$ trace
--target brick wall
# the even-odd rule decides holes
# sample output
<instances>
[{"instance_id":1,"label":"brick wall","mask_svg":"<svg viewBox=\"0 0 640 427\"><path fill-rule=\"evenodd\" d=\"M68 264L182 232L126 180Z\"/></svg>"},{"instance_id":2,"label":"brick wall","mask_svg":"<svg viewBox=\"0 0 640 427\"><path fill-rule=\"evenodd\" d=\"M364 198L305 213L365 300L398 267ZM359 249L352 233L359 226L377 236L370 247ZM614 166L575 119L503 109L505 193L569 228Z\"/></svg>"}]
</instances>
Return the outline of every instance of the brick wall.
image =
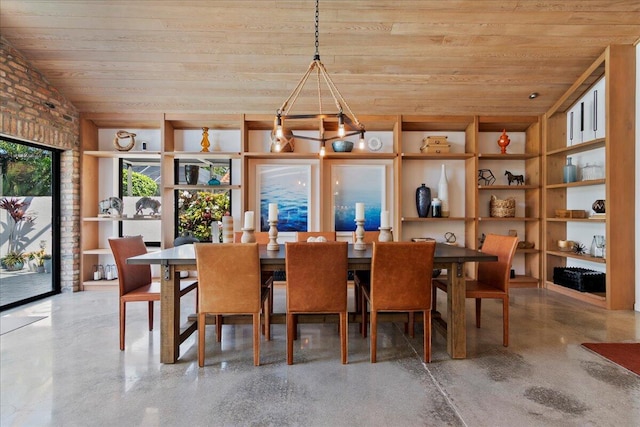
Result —
<instances>
[{"instance_id":1,"label":"brick wall","mask_svg":"<svg viewBox=\"0 0 640 427\"><path fill-rule=\"evenodd\" d=\"M80 289L80 226L79 157L80 153L79 128L79 113L39 71L32 67L28 60L5 39L0 35L0 133L14 138L64 150L61 157L61 286L63 291L76 291Z\"/></svg>"}]
</instances>

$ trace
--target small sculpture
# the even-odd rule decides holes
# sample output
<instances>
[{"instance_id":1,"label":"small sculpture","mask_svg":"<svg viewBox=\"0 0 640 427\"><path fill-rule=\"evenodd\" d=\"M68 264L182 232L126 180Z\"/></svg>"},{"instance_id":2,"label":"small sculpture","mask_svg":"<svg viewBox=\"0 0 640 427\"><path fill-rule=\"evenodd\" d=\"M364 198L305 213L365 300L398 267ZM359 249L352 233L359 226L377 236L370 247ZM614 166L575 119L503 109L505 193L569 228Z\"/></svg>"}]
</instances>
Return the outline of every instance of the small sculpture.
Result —
<instances>
[{"instance_id":1,"label":"small sculpture","mask_svg":"<svg viewBox=\"0 0 640 427\"><path fill-rule=\"evenodd\" d=\"M501 154L506 154L506 147L510 144L510 140L507 134L506 133L506 129L503 129L502 135L500 137L497 142L497 143L501 149Z\"/></svg>"},{"instance_id":2,"label":"small sculpture","mask_svg":"<svg viewBox=\"0 0 640 427\"><path fill-rule=\"evenodd\" d=\"M505 171L505 176L507 176L509 186L514 180L516 183L516 185L524 185L524 179L523 175L514 175L509 171Z\"/></svg>"},{"instance_id":3,"label":"small sculpture","mask_svg":"<svg viewBox=\"0 0 640 427\"><path fill-rule=\"evenodd\" d=\"M209 152L209 149L210 143L208 139L208 132L209 128L207 127L203 127L201 146L202 147L201 152Z\"/></svg>"},{"instance_id":4,"label":"small sculpture","mask_svg":"<svg viewBox=\"0 0 640 427\"><path fill-rule=\"evenodd\" d=\"M113 215L112 211L117 212L117 215L121 217L123 212L123 203L121 199L117 197L110 197L99 202L100 215Z\"/></svg>"},{"instance_id":5,"label":"small sculpture","mask_svg":"<svg viewBox=\"0 0 640 427\"><path fill-rule=\"evenodd\" d=\"M134 147L136 134L123 130L119 130L116 134L114 140L114 147L119 151L130 151ZM120 145L119 139L126 139L128 138L132 139L129 144L125 146Z\"/></svg>"},{"instance_id":6,"label":"small sculpture","mask_svg":"<svg viewBox=\"0 0 640 427\"><path fill-rule=\"evenodd\" d=\"M143 209L152 209L152 215L157 215L159 211L161 204L160 202L154 199L145 196L139 199L136 203L136 215L143 215Z\"/></svg>"},{"instance_id":7,"label":"small sculpture","mask_svg":"<svg viewBox=\"0 0 640 427\"><path fill-rule=\"evenodd\" d=\"M492 185L495 183L496 179L495 177L490 169L479 169L478 172L478 185Z\"/></svg>"}]
</instances>

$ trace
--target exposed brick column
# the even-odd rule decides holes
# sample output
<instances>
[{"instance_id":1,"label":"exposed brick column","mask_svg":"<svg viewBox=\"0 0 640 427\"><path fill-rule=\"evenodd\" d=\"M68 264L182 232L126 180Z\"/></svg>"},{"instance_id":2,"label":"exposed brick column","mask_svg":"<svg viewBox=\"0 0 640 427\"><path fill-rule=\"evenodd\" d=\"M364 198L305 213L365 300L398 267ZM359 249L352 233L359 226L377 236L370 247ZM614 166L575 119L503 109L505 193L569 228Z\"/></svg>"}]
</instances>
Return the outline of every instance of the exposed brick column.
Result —
<instances>
[{"instance_id":1,"label":"exposed brick column","mask_svg":"<svg viewBox=\"0 0 640 427\"><path fill-rule=\"evenodd\" d=\"M46 146L63 150L61 158L61 286L63 291L76 291L80 289L80 223L79 158L80 152L79 129L79 114L76 108L62 96L56 88L52 86L42 74L31 65L27 59L8 42L4 37L0 36L0 133L14 138L37 143Z\"/></svg>"}]
</instances>

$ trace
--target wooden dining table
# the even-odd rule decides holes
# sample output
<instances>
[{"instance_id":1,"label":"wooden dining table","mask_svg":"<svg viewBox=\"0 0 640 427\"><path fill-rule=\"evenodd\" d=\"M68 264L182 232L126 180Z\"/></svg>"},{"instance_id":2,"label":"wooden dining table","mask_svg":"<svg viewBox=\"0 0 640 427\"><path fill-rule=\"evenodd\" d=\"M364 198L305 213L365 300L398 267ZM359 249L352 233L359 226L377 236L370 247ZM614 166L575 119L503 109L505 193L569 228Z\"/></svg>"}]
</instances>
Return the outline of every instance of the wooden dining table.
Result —
<instances>
[{"instance_id":1,"label":"wooden dining table","mask_svg":"<svg viewBox=\"0 0 640 427\"><path fill-rule=\"evenodd\" d=\"M161 362L168 364L175 363L179 358L180 344L197 330L197 323L193 315L184 324L180 324L181 318L179 289L180 271L193 271L197 269L194 249L192 245L188 244L128 258L126 263L161 265ZM456 360L466 358L465 276L465 264L474 262L497 261L497 256L462 247L438 243L435 250L434 267L446 269L449 286L447 294L447 323L434 311L433 322L437 329L446 334L448 355ZM262 271L285 271L285 245L280 243L278 251L267 250L266 245L260 245L260 259ZM355 250L352 244L348 244L348 270L371 270L372 245L368 244L365 250Z\"/></svg>"}]
</instances>

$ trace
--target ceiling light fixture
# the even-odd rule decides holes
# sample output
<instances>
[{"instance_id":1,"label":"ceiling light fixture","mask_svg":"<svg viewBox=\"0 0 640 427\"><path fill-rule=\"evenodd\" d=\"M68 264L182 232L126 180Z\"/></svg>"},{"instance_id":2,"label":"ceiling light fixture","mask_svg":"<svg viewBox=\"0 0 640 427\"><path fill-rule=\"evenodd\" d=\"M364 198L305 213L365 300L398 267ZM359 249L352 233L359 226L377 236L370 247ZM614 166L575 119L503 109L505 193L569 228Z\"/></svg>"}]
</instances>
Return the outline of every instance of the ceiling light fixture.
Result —
<instances>
[{"instance_id":1,"label":"ceiling light fixture","mask_svg":"<svg viewBox=\"0 0 640 427\"><path fill-rule=\"evenodd\" d=\"M320 155L324 155L326 142L360 134L360 147L364 144L365 127L359 121L333 82L319 56L319 0L315 1L315 55L308 69L289 96L278 110L275 117L273 134L276 138L276 151L285 133L284 129L286 121L305 119L324 119L337 116L337 136L325 137L325 130L323 124L319 138L302 135L294 135L289 131L289 136L302 139L314 140L321 142ZM319 107L318 114L289 114L309 77L315 70ZM337 110L336 114L324 114L322 106L321 81L325 83L329 90Z\"/></svg>"},{"instance_id":2,"label":"ceiling light fixture","mask_svg":"<svg viewBox=\"0 0 640 427\"><path fill-rule=\"evenodd\" d=\"M540 95L536 92L532 92L529 96L529 99L534 99L538 97Z\"/></svg>"}]
</instances>

